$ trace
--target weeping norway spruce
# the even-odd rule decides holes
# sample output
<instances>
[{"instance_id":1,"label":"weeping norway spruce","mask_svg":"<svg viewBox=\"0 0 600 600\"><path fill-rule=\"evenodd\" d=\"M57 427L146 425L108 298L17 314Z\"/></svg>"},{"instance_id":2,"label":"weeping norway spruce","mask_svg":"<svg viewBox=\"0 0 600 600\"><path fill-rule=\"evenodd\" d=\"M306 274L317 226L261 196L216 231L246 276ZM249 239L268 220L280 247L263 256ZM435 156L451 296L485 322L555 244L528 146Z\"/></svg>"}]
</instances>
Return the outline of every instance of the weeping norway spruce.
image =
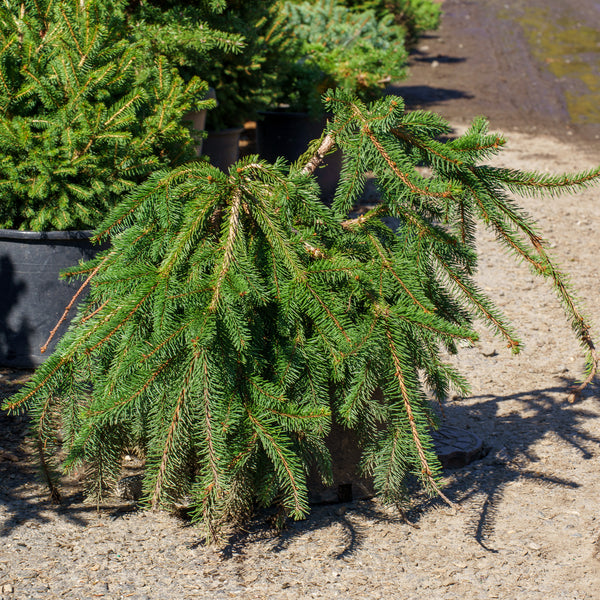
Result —
<instances>
[{"instance_id":1,"label":"weeping norway spruce","mask_svg":"<svg viewBox=\"0 0 600 600\"><path fill-rule=\"evenodd\" d=\"M477 340L473 322L478 318L497 333L512 352L520 352L520 341L502 314L476 284L477 256L474 239L477 222L494 231L498 242L553 285L587 357L587 373L574 395L595 375L598 359L586 322L562 274L548 254L534 221L515 203L514 194L555 194L597 182L600 171L554 176L487 166L484 161L501 150L505 140L488 132L483 118L457 139L440 140L452 131L445 121L431 112L405 112L401 98L389 96L367 105L343 90L326 94L325 107L334 115L323 135L296 164L267 163L249 155L224 173L200 160L154 174L125 198L97 229L98 240L111 240L112 247L93 261L70 270L89 287L89 295L57 349L23 389L4 404L11 411L29 411L43 469L53 495L58 499L58 472L85 466L88 495L97 501L120 477L122 455L133 451L145 459L143 501L150 507L168 507L186 497L195 518L214 532L225 520L247 515L250 509L275 503L296 520L309 513L307 476L315 471L327 482L332 465L325 439L334 421L355 433L362 447L362 470L373 478L376 494L387 503L401 503L415 478L431 493L440 495L440 468L429 433L437 424L430 398L443 402L451 392L469 393L464 377L439 357ZM343 152L342 176L331 208L321 203L314 173L323 155L339 147ZM363 191L367 172L373 175L382 201L363 215L352 212ZM393 217L398 227L390 230L383 217Z\"/></svg>"}]
</instances>

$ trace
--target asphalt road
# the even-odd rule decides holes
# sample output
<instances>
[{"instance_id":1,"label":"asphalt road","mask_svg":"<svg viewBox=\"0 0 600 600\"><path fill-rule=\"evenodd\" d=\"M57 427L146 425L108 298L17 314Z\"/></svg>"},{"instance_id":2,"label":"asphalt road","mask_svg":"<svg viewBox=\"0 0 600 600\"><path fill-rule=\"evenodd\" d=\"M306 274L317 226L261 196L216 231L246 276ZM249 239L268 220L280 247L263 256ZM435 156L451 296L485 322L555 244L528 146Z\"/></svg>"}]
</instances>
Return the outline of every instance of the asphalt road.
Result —
<instances>
[{"instance_id":1,"label":"asphalt road","mask_svg":"<svg viewBox=\"0 0 600 600\"><path fill-rule=\"evenodd\" d=\"M548 133L559 136L575 136L600 151L600 0L444 0L441 28L423 38L411 57L409 78L390 89L404 97L409 108L426 108L434 110L452 121L469 121L477 115L487 115L493 127Z\"/></svg>"}]
</instances>

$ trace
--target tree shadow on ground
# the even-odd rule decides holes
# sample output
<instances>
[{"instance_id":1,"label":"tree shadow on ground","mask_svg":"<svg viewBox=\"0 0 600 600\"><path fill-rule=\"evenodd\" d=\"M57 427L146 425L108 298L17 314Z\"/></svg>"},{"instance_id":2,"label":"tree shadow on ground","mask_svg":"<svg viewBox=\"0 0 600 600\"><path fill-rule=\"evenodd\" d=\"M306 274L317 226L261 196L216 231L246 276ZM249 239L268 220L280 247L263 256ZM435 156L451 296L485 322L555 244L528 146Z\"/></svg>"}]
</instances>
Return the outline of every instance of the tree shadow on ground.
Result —
<instances>
[{"instance_id":1,"label":"tree shadow on ground","mask_svg":"<svg viewBox=\"0 0 600 600\"><path fill-rule=\"evenodd\" d=\"M56 515L60 515L67 520L81 527L88 525L87 516L95 514L100 510L115 516L135 508L129 503L117 501L113 503L107 502L100 509L94 504L84 504L83 490L76 477L66 478L61 487L61 503L57 504L51 501L49 493L37 468L35 453L27 437L29 428L29 418L25 415L9 415L6 411L0 410L0 505L4 510L3 518L0 522L0 538L7 537L20 526L34 523L45 524L51 523ZM22 377L19 371L15 371L10 375L3 373L3 384L0 388L0 403L17 391L21 383L8 380Z\"/></svg>"},{"instance_id":2,"label":"tree shadow on ground","mask_svg":"<svg viewBox=\"0 0 600 600\"><path fill-rule=\"evenodd\" d=\"M264 510L259 513L248 523L231 534L220 547L220 553L223 558L227 559L244 554L246 548L257 542L271 542L270 551L277 553L285 551L297 539L311 533L318 535L319 531L335 525L339 525L342 531L336 550L330 548L330 556L336 560L345 558L357 551L370 529L359 521L376 521L399 525L403 523L410 524L407 516L399 513L391 514L371 500L366 499L344 504L312 506L310 515L303 521L287 521L281 531L272 525L278 516L271 510ZM358 520L351 517L360 516Z\"/></svg>"},{"instance_id":3,"label":"tree shadow on ground","mask_svg":"<svg viewBox=\"0 0 600 600\"><path fill-rule=\"evenodd\" d=\"M47 515L47 511L56 508L49 500L44 488L40 483L36 466L32 458L32 453L26 441L29 419L24 415L10 415L3 409L0 413L0 503L4 509L4 518L0 525L0 538L8 536L10 532L21 524L30 522L47 523L51 520ZM7 369L0 372L0 403L15 393L31 374L31 371Z\"/></svg>"},{"instance_id":4,"label":"tree shadow on ground","mask_svg":"<svg viewBox=\"0 0 600 600\"><path fill-rule=\"evenodd\" d=\"M590 460L599 455L600 438L587 431L585 425L588 419L598 419L598 413L583 406L585 398L600 398L600 386L597 381L586 389L582 398L574 404L566 403L567 391L574 382L563 378L564 383L553 387L503 396L491 395L472 396L468 407L454 402L447 412L449 422L466 425L483 437L490 447L490 452L485 458L452 473L450 485L444 490L459 503L464 503L478 495L480 508L472 520L470 528L473 536L484 549L495 552L490 543L494 532L495 518L506 488L509 484L519 481L532 482L539 485L541 493L549 487L556 486L577 489L579 483L551 474L545 467L535 448L538 442L551 436L555 448L561 445L568 446L579 455L579 460ZM503 404L513 400L520 404L519 408L508 413L503 412Z\"/></svg>"},{"instance_id":5,"label":"tree shadow on ground","mask_svg":"<svg viewBox=\"0 0 600 600\"><path fill-rule=\"evenodd\" d=\"M585 398L600 397L600 387L597 383L589 386L581 400L571 405L566 402L566 391L573 382L565 380L564 384L505 396L491 395L472 396L467 403L453 402L445 408L445 422L450 425L465 428L482 437L487 447L486 457L458 469L448 469L443 472L448 482L443 492L460 506L468 506L465 516L468 532L482 548L492 553L498 552L493 548L495 518L508 484L524 480L539 485L541 491L555 486L574 489L579 487L578 483L545 470L535 450L536 444L547 436L553 436L559 443L568 445L580 455L581 460L589 460L600 455L600 439L586 431L585 423L590 419L598 418L598 414L581 406ZM331 556L335 559L341 559L356 552L366 534L360 523L371 520L410 527L418 527L422 516L445 505L439 498L428 498L417 492L410 508L403 513L392 513L374 501L359 501L343 505L315 506L306 521L288 522L283 530L278 533L268 526L268 521L276 519L276 513L264 510L242 528L234 532L226 541L221 551L224 558L243 555L246 547L257 541L270 542L272 552L282 552L297 539L310 533L336 525L343 530L339 551ZM520 402L519 409L505 414L503 405L510 401Z\"/></svg>"},{"instance_id":6,"label":"tree shadow on ground","mask_svg":"<svg viewBox=\"0 0 600 600\"><path fill-rule=\"evenodd\" d=\"M405 105L408 110L419 109L424 109L432 105L447 101L459 99L470 99L474 97L471 94L457 89L424 85L406 85L394 84L388 86L385 91L386 95L393 95L401 97L404 101Z\"/></svg>"},{"instance_id":7,"label":"tree shadow on ground","mask_svg":"<svg viewBox=\"0 0 600 600\"><path fill-rule=\"evenodd\" d=\"M427 84L408 84L404 82L393 82L385 88L385 95L394 95L402 97L408 110L423 109L438 103L452 100L473 98L472 94L457 88L449 88L429 85L429 78ZM438 65L458 64L465 62L466 58L437 53L433 54L414 47L410 52L409 73L406 81L410 82L410 63L417 64L431 65L432 71L431 81L435 81L434 68ZM437 36L424 36L421 40L432 39L437 39Z\"/></svg>"},{"instance_id":8,"label":"tree shadow on ground","mask_svg":"<svg viewBox=\"0 0 600 600\"><path fill-rule=\"evenodd\" d=\"M551 485L576 489L577 483L544 471L535 450L536 443L549 435L574 449L584 461L599 455L600 439L586 431L586 421L599 415L583 406L585 398L600 397L600 387L597 383L588 387L582 400L572 405L566 403L566 390L570 381L556 386L504 396L490 395L474 396L464 403L454 401L445 407L445 423L467 429L482 437L490 450L484 458L462 468L444 471L447 481L444 493L454 501L465 506L471 500L466 516L468 531L482 547L492 553L495 516L507 485L517 481L537 482L542 490ZM375 501L363 500L341 504L314 506L307 520L296 522L288 521L284 529L278 533L271 525L279 517L274 510L261 511L249 522L229 535L221 549L224 558L243 555L246 547L257 541L268 541L273 552L284 552L293 542L304 535L336 525L344 532L331 558L341 559L356 552L369 530L361 524L372 521L415 527L426 513L444 506L439 498L429 498L416 491L411 506L403 513L389 511ZM136 510L131 504L119 501L99 507L83 504L80 487L75 486L64 495L63 504L59 506L50 503L40 482L31 456L24 451L24 440L27 429L27 418L0 413L0 503L4 504L6 518L0 525L0 537L6 537L22 524L35 521L45 523L51 521L52 510L81 527L87 525L87 516L99 510L116 518L126 511ZM518 401L519 408L506 413L505 406L508 401ZM198 545L204 543L199 533Z\"/></svg>"},{"instance_id":9,"label":"tree shadow on ground","mask_svg":"<svg viewBox=\"0 0 600 600\"><path fill-rule=\"evenodd\" d=\"M85 526L88 522L83 516L87 513L96 512L96 506L83 505L83 495L81 489L69 484L61 489L62 500L60 504L53 503L37 469L34 454L28 446L27 434L28 428L28 420L26 416L18 415L9 415L4 411L0 411L0 504L4 509L4 517L0 525L0 538L9 536L13 530L23 525L32 523L47 524L53 520L52 513L58 513L79 526Z\"/></svg>"}]
</instances>

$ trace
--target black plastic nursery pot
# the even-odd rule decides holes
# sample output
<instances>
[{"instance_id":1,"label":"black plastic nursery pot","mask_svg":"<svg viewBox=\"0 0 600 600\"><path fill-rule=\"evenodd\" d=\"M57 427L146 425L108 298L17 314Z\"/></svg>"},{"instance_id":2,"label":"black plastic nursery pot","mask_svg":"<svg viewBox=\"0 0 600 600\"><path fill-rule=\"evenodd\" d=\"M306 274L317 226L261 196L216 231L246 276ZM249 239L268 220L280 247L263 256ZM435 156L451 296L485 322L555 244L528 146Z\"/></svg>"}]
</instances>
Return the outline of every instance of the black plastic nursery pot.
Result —
<instances>
[{"instance_id":1,"label":"black plastic nursery pot","mask_svg":"<svg viewBox=\"0 0 600 600\"><path fill-rule=\"evenodd\" d=\"M261 158L273 162L280 156L291 162L295 161L307 150L309 142L320 137L325 127L327 120L327 116L314 117L307 113L289 111L285 109L260 112L256 132L257 151ZM339 150L325 157L324 165L317 170L317 180L321 189L323 200L329 204L332 200L339 180L341 167L341 154Z\"/></svg>"},{"instance_id":2,"label":"black plastic nursery pot","mask_svg":"<svg viewBox=\"0 0 600 600\"><path fill-rule=\"evenodd\" d=\"M191 129L197 132L203 132L205 128L205 125L207 113L206 109L201 111L193 111L186 113L183 117L184 122L190 123ZM202 154L203 142L201 139L195 147L196 154L199 156Z\"/></svg>"},{"instance_id":3,"label":"black plastic nursery pot","mask_svg":"<svg viewBox=\"0 0 600 600\"><path fill-rule=\"evenodd\" d=\"M70 319L76 312L76 305L71 309L69 316L57 331L44 354L40 350L63 314L65 309L80 286L80 282L69 283L59 278L59 272L82 261L90 260L106 246L94 245L91 241L92 231L62 231L40 232L9 230L0 230L0 367L29 368L38 366L49 356L68 326Z\"/></svg>"},{"instance_id":4,"label":"black plastic nursery pot","mask_svg":"<svg viewBox=\"0 0 600 600\"><path fill-rule=\"evenodd\" d=\"M207 137L203 140L202 153L210 158L211 164L223 171L227 172L230 166L237 161L239 154L239 148L240 138L243 128L231 128L220 130L207 132Z\"/></svg>"},{"instance_id":5,"label":"black plastic nursery pot","mask_svg":"<svg viewBox=\"0 0 600 600\"><path fill-rule=\"evenodd\" d=\"M206 108L198 111L191 111L183 115L183 121L189 123L190 128L198 133L204 132L205 128L208 110ZM213 88L210 87L204 99L216 99L216 94ZM196 154L200 156L203 150L203 142L201 138L199 144L195 146Z\"/></svg>"}]
</instances>

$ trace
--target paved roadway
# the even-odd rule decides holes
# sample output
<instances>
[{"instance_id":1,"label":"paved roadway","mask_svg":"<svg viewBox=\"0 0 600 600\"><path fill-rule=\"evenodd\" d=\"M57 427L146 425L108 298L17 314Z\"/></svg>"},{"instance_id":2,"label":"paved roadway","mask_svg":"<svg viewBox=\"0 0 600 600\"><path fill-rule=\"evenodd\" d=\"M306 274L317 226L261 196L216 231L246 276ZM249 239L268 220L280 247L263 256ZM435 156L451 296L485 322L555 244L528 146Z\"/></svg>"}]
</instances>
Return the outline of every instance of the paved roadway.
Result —
<instances>
[{"instance_id":1,"label":"paved roadway","mask_svg":"<svg viewBox=\"0 0 600 600\"><path fill-rule=\"evenodd\" d=\"M392 87L393 91L403 96L411 108L431 108L451 120L465 122L480 114L486 115L493 126L549 133L560 136L575 136L600 150L600 0L443 0L444 15L440 29L422 39L411 58L411 72L409 78Z\"/></svg>"}]
</instances>

